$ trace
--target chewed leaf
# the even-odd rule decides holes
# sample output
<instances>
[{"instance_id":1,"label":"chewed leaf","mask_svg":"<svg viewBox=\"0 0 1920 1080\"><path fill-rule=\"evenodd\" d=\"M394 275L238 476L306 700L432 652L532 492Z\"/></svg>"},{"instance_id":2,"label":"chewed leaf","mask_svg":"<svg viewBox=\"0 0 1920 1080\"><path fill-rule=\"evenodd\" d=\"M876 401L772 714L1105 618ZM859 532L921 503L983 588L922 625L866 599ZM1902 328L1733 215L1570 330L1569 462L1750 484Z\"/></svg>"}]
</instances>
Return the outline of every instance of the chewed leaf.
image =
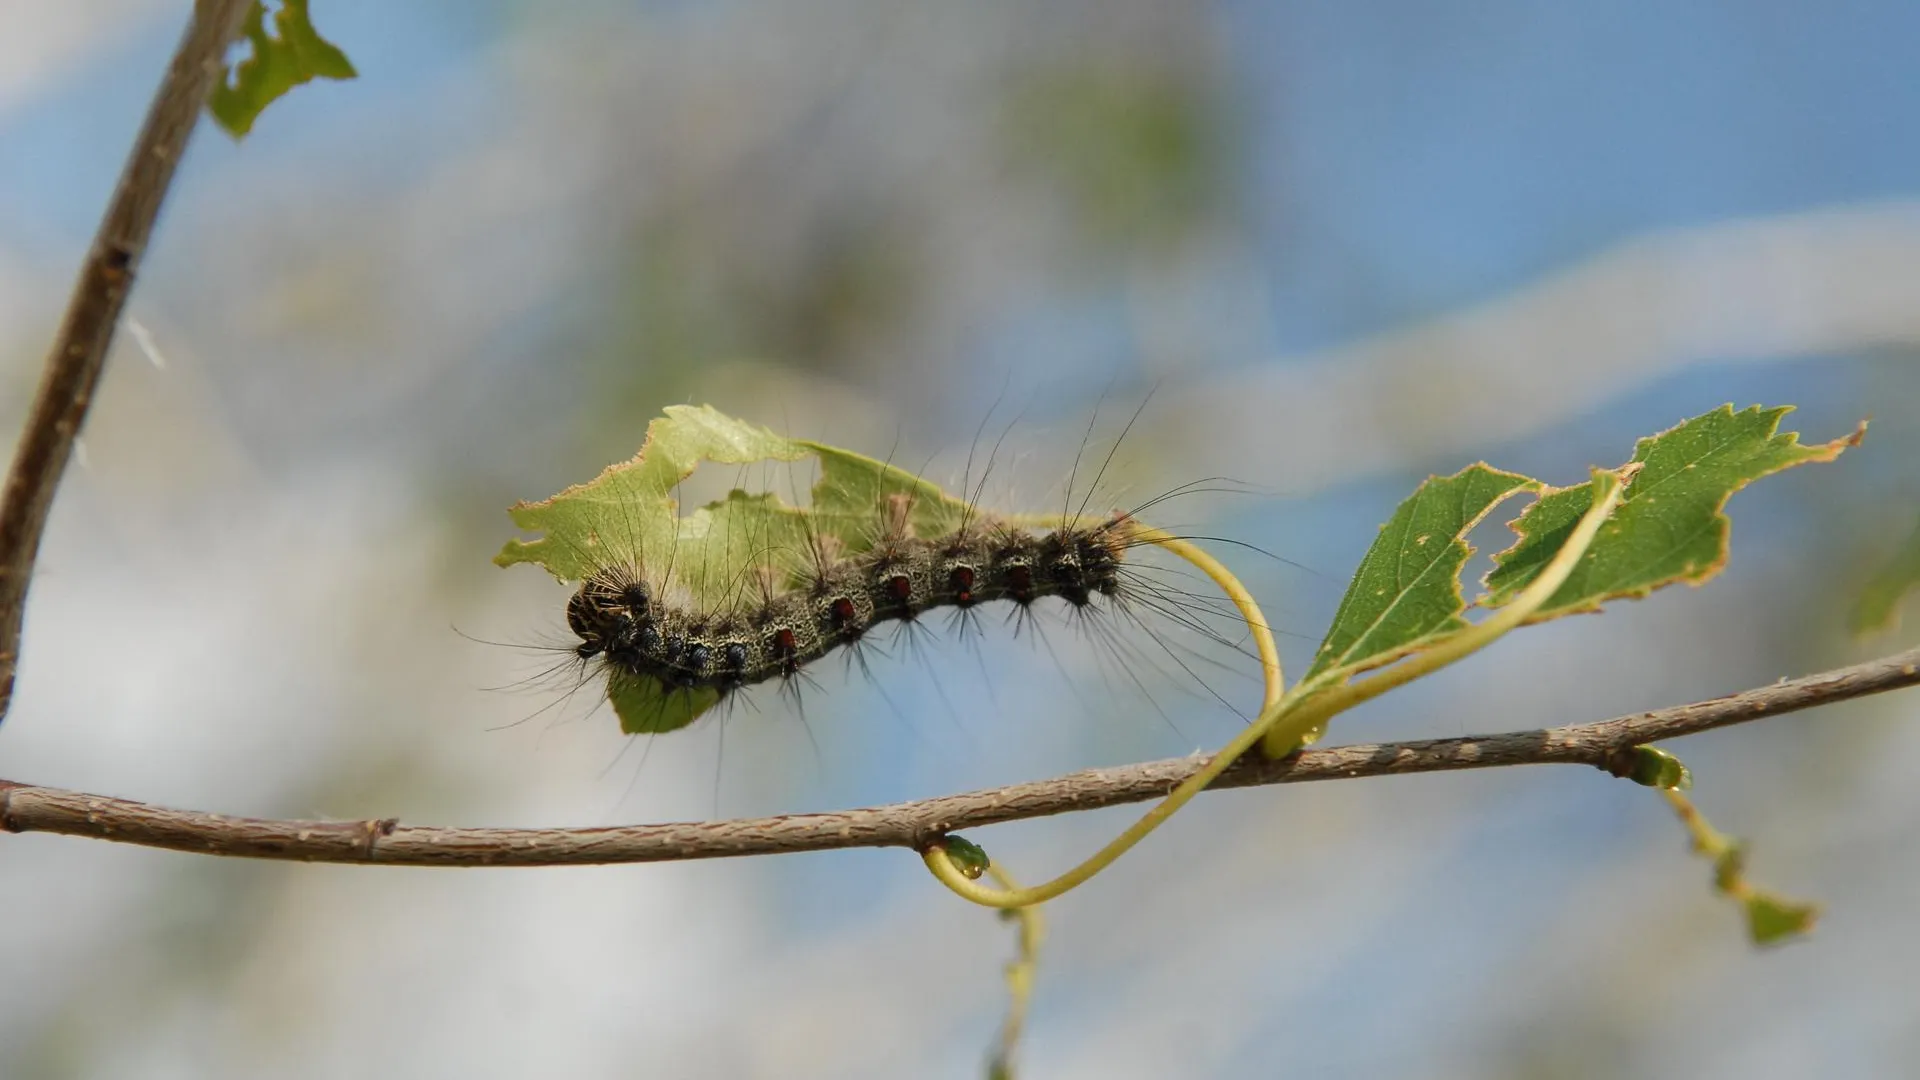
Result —
<instances>
[{"instance_id":1,"label":"chewed leaf","mask_svg":"<svg viewBox=\"0 0 1920 1080\"><path fill-rule=\"evenodd\" d=\"M1870 579L1860 593L1850 616L1850 627L1855 634L1862 635L1893 630L1899 626L1900 606L1907 596L1920 588L1920 524L1916 526L1896 555Z\"/></svg>"},{"instance_id":2,"label":"chewed leaf","mask_svg":"<svg viewBox=\"0 0 1920 1080\"><path fill-rule=\"evenodd\" d=\"M254 3L241 30L251 49L251 56L233 67L212 91L207 106L217 122L237 139L247 134L263 109L298 85L318 77L339 80L354 79L358 74L344 52L318 35L309 18L307 0L283 0L273 19L275 36L265 29L265 3Z\"/></svg>"},{"instance_id":3,"label":"chewed leaf","mask_svg":"<svg viewBox=\"0 0 1920 1080\"><path fill-rule=\"evenodd\" d=\"M859 549L870 542L875 507L891 506L901 516L901 524L914 535L935 536L956 531L974 511L967 503L948 494L937 485L896 467L846 450L811 441L798 442L819 459L821 476L813 494L813 513L823 529Z\"/></svg>"},{"instance_id":4,"label":"chewed leaf","mask_svg":"<svg viewBox=\"0 0 1920 1080\"><path fill-rule=\"evenodd\" d=\"M1596 608L1609 599L1641 597L1672 582L1702 583L1717 574L1727 559L1729 522L1722 509L1731 495L1752 481L1799 464L1831 460L1861 439L1865 429L1826 444L1801 445L1795 433L1776 434L1780 420L1791 408L1750 408L1737 413L1728 405L1638 442L1632 462L1639 466L1620 505L1574 573L1535 616L1533 622ZM1590 483L1547 492L1513 523L1519 542L1496 556L1482 603L1494 607L1511 601L1548 563L1594 498Z\"/></svg>"},{"instance_id":5,"label":"chewed leaf","mask_svg":"<svg viewBox=\"0 0 1920 1080\"><path fill-rule=\"evenodd\" d=\"M955 530L972 510L967 504L920 477L874 459L812 441L790 439L705 406L669 406L664 417L651 422L640 454L548 499L516 506L509 512L519 527L547 534L535 540L509 540L494 560L499 566L536 562L564 581L579 581L611 562L674 568L676 582L704 601L737 596L742 574L755 569L801 573L808 567L767 565L781 558L803 557L823 542L847 551L867 551L876 540L875 507L897 507L901 535L938 535ZM704 462L732 465L798 461L813 456L819 461L819 476L806 509L789 505L774 494L736 492L682 517L673 491Z\"/></svg>"},{"instance_id":6,"label":"chewed leaf","mask_svg":"<svg viewBox=\"0 0 1920 1080\"><path fill-rule=\"evenodd\" d=\"M1352 581L1306 680L1333 670L1357 671L1379 666L1466 626L1459 574L1472 550L1463 537L1492 509L1515 492L1537 488L1536 480L1477 464L1451 476L1428 478L1382 528Z\"/></svg>"},{"instance_id":7,"label":"chewed leaf","mask_svg":"<svg viewBox=\"0 0 1920 1080\"><path fill-rule=\"evenodd\" d=\"M755 534L735 511L728 521L742 524L738 532L713 529L712 507L681 521L673 490L704 461L742 465L765 460L794 461L807 455L807 448L758 426L730 418L709 407L670 406L666 416L650 422L643 447L634 459L608 467L593 481L571 487L547 500L516 505L509 513L520 528L547 534L536 540L509 540L494 560L501 567L523 562L540 564L563 581L581 581L608 563L677 565L697 587L699 568L725 566L725 547L707 559L714 536L747 544ZM768 496L761 513L749 516L755 528L787 526L780 513L791 510Z\"/></svg>"}]
</instances>

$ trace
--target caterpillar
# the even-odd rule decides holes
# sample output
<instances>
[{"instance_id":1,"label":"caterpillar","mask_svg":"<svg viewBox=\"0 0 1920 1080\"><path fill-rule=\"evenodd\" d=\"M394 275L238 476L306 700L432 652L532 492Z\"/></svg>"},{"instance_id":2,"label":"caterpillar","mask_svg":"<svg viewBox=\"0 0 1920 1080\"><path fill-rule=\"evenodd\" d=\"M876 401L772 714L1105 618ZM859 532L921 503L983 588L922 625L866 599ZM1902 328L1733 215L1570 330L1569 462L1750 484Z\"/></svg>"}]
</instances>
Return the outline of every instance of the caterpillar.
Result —
<instances>
[{"instance_id":1,"label":"caterpillar","mask_svg":"<svg viewBox=\"0 0 1920 1080\"><path fill-rule=\"evenodd\" d=\"M712 615L670 607L629 566L607 566L590 577L567 602L567 624L582 639L575 652L584 660L599 656L624 675L655 678L669 687L727 692L781 677L790 677L838 647L860 641L875 624L913 618L948 605L963 611L979 604L1007 599L1023 607L1045 597L1059 597L1075 607L1086 607L1095 595L1113 597L1121 590L1117 571L1125 548L1122 519L1090 529L1061 529L1041 537L1004 523L979 534L937 538L900 537L822 571L808 588L766 596L754 609Z\"/></svg>"},{"instance_id":2,"label":"caterpillar","mask_svg":"<svg viewBox=\"0 0 1920 1080\"><path fill-rule=\"evenodd\" d=\"M548 500L514 507L517 523L547 533L540 540L511 540L495 562L536 562L575 587L564 606L572 662L605 676L608 698L628 733L675 731L731 695L768 682L788 687L836 650L863 648L877 627L907 625L945 608L966 621L982 605L1009 602L1013 619L1024 622L1035 605L1055 598L1090 622L1110 613L1138 621L1141 605L1233 648L1205 619L1225 611L1223 601L1172 586L1127 554L1145 542L1131 512L1090 519L1078 515L996 516L946 492L913 474L844 450L780 436L706 408L672 407L652 424L640 455ZM808 507L789 506L771 494L739 490L682 518L674 489L702 460L745 465L816 457L821 475Z\"/></svg>"}]
</instances>

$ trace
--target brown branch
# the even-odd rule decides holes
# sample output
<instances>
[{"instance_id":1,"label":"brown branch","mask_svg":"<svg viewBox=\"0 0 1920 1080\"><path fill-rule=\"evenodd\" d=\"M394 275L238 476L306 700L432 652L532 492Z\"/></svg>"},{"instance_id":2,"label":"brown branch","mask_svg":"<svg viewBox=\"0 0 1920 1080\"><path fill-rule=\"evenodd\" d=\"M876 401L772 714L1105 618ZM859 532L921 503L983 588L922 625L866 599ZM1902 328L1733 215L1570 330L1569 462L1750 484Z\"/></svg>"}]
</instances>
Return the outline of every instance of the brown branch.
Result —
<instances>
[{"instance_id":1,"label":"brown branch","mask_svg":"<svg viewBox=\"0 0 1920 1080\"><path fill-rule=\"evenodd\" d=\"M46 364L38 392L0 496L0 719L5 717L12 697L26 596L35 559L56 488L97 387L105 357L163 201L200 110L222 70L225 49L238 32L253 0L201 0L162 80L80 272Z\"/></svg>"},{"instance_id":2,"label":"brown branch","mask_svg":"<svg viewBox=\"0 0 1920 1080\"><path fill-rule=\"evenodd\" d=\"M164 808L122 799L0 781L0 826L15 832L46 831L197 853L289 860L429 866L538 866L665 861L880 846L919 847L949 831L1159 798L1203 765L1203 758L1189 757L1070 774L1055 779L881 807L756 819L593 828L507 829L400 826L393 818L346 822L254 819ZM1492 735L1307 750L1278 761L1244 760L1212 785L1219 788L1537 764L1581 764L1623 774L1637 746L1920 683L1920 648L1891 656L1711 700L1584 725Z\"/></svg>"}]
</instances>

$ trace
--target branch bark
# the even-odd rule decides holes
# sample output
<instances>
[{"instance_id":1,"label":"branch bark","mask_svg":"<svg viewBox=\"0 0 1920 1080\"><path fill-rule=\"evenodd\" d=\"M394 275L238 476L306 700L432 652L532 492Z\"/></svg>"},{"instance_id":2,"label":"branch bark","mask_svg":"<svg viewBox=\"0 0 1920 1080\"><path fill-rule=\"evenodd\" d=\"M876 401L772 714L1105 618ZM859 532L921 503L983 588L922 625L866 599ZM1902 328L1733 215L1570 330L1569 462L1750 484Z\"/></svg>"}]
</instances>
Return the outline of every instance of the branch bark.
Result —
<instances>
[{"instance_id":1,"label":"branch bark","mask_svg":"<svg viewBox=\"0 0 1920 1080\"><path fill-rule=\"evenodd\" d=\"M108 348L172 178L200 111L221 71L226 47L238 32L253 0L200 0L161 82L82 267L48 358L31 412L0 494L0 720L9 710L16 673L25 602L36 555L56 489L99 382Z\"/></svg>"},{"instance_id":2,"label":"branch bark","mask_svg":"<svg viewBox=\"0 0 1920 1080\"><path fill-rule=\"evenodd\" d=\"M195 853L283 860L448 867L535 866L647 862L800 852L852 847L920 847L950 831L1160 798L1205 763L1191 757L1075 773L1043 781L880 807L755 819L592 828L509 829L402 826L393 818L346 821L268 820L172 809L133 801L0 780L0 826L12 832L52 832ZM1213 789L1538 764L1586 765L1622 775L1638 746L1920 683L1920 648L1887 657L1696 703L1581 725L1491 735L1304 750L1279 761L1244 760L1221 776Z\"/></svg>"}]
</instances>

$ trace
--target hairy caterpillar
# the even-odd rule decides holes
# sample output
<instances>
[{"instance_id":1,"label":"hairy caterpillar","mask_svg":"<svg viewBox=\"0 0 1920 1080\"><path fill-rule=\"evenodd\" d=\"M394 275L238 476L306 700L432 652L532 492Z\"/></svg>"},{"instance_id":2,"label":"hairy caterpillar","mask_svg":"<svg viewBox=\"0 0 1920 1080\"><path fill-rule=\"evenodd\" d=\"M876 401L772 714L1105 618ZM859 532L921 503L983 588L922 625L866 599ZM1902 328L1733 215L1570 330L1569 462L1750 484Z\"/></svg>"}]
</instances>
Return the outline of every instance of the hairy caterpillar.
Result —
<instances>
[{"instance_id":1,"label":"hairy caterpillar","mask_svg":"<svg viewBox=\"0 0 1920 1080\"><path fill-rule=\"evenodd\" d=\"M997 516L890 465L821 444L787 439L704 408L672 407L651 425L641 455L547 501L514 508L521 526L547 532L539 541L510 541L497 562L537 561L563 580L579 583L564 607L574 661L605 675L608 698L629 733L674 731L733 693L774 681L786 687L835 650L860 648L882 624L910 625L924 614L948 608L964 622L982 605L1009 601L1011 618L1024 622L1034 604L1054 597L1088 622L1110 614L1139 622L1138 607L1175 620L1232 649L1233 643L1203 622L1224 607L1219 599L1190 593L1158 577L1163 569L1128 560L1129 551L1146 542L1129 512L1087 520L1076 514ZM770 494L739 490L684 517L679 516L673 488L702 460L745 465L816 457L821 474L808 507L789 506ZM1138 658L1122 659L1131 676Z\"/></svg>"},{"instance_id":2,"label":"hairy caterpillar","mask_svg":"<svg viewBox=\"0 0 1920 1080\"><path fill-rule=\"evenodd\" d=\"M1112 523L1087 530L1062 529L1041 537L1003 524L981 535L934 538L900 537L822 571L809 587L767 596L751 609L712 614L681 610L657 601L651 588L624 566L607 567L589 578L567 603L568 626L582 639L576 653L584 659L600 655L623 676L657 679L668 687L730 691L780 677L790 677L837 647L859 641L876 623L910 619L942 606L962 609L1003 599L1023 606L1054 595L1077 607L1119 592L1117 569L1124 551L1123 518Z\"/></svg>"}]
</instances>

